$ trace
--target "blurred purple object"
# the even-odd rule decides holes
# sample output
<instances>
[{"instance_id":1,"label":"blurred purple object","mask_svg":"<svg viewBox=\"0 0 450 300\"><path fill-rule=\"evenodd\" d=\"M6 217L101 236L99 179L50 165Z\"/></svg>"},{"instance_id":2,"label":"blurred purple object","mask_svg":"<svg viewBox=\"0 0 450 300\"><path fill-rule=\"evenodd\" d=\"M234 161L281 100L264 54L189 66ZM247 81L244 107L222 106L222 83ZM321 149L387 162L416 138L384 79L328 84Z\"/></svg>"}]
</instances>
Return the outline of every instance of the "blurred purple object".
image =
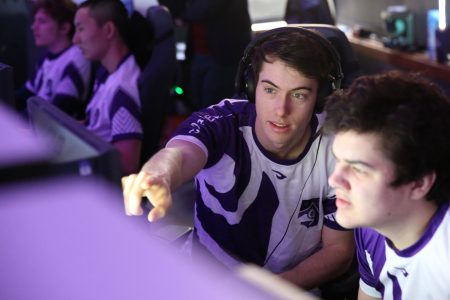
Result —
<instances>
[{"instance_id":1,"label":"blurred purple object","mask_svg":"<svg viewBox=\"0 0 450 300\"><path fill-rule=\"evenodd\" d=\"M25 119L23 118L9 107L0 102L0 170L5 169L13 168L17 166L21 166L39 164L49 160L52 153L50 146L46 142L46 141L35 136L34 132L30 128Z\"/></svg>"},{"instance_id":2,"label":"blurred purple object","mask_svg":"<svg viewBox=\"0 0 450 300\"><path fill-rule=\"evenodd\" d=\"M240 278L235 274L210 262L186 259L173 248L150 235L148 229L151 225L145 219L128 217L124 214L121 191L101 181L72 177L68 178L0 185L0 299L149 299L275 299L271 296Z\"/></svg>"}]
</instances>

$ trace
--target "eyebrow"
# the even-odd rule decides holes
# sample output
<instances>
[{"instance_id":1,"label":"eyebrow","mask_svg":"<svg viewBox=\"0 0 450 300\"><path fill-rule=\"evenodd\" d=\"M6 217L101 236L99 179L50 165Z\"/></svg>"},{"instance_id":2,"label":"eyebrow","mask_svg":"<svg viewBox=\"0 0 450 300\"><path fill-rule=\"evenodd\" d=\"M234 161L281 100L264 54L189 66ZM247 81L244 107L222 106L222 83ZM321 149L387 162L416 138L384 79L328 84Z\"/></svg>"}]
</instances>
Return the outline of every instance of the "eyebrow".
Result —
<instances>
[{"instance_id":1,"label":"eyebrow","mask_svg":"<svg viewBox=\"0 0 450 300\"><path fill-rule=\"evenodd\" d=\"M354 165L361 165L367 168L371 169L375 169L376 168L372 165L366 162L359 160L355 160L343 159L347 164ZM337 156L335 154L333 150L334 149L331 149L332 155L337 159L335 160L339 160Z\"/></svg>"},{"instance_id":2,"label":"eyebrow","mask_svg":"<svg viewBox=\"0 0 450 300\"><path fill-rule=\"evenodd\" d=\"M309 87L301 86L299 87L298 87L291 89L292 91L299 90L306 90L311 91L313 90ZM263 79L262 78L261 82L270 84L271 85L277 88L281 88L280 87L276 85L276 84L269 80Z\"/></svg>"}]
</instances>

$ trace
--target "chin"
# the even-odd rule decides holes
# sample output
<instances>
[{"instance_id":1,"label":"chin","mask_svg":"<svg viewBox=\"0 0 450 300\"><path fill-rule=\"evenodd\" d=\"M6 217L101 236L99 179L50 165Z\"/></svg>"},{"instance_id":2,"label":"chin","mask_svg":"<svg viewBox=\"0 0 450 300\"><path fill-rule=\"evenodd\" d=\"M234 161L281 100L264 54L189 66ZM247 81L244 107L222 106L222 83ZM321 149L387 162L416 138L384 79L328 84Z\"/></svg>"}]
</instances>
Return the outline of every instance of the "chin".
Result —
<instances>
[{"instance_id":1,"label":"chin","mask_svg":"<svg viewBox=\"0 0 450 300\"><path fill-rule=\"evenodd\" d=\"M336 220L338 224L344 228L348 229L352 229L357 227L352 220L351 216L346 215L338 208L337 212L336 213Z\"/></svg>"}]
</instances>

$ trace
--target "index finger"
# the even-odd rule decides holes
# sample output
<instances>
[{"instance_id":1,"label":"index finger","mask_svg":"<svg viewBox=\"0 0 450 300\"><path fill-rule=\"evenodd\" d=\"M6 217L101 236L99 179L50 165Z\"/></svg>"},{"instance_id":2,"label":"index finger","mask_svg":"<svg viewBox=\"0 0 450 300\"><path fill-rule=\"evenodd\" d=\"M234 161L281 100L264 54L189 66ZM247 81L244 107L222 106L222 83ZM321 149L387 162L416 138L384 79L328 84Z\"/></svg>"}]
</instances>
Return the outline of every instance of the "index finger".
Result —
<instances>
[{"instance_id":1,"label":"index finger","mask_svg":"<svg viewBox=\"0 0 450 300\"><path fill-rule=\"evenodd\" d=\"M148 176L145 172L141 172L138 174L132 174L126 177L122 178L123 191L124 199L125 210L127 215L142 215L143 212L141 206L142 198L144 195L145 190L142 183L146 181Z\"/></svg>"}]
</instances>

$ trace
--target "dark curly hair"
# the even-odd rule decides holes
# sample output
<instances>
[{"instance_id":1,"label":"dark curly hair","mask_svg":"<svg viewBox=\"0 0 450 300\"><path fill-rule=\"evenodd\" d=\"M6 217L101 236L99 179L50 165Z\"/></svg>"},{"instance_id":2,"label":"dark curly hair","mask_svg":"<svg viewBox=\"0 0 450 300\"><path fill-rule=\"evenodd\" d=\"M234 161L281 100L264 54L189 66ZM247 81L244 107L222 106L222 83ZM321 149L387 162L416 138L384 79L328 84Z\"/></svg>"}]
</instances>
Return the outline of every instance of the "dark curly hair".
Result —
<instances>
[{"instance_id":1,"label":"dark curly hair","mask_svg":"<svg viewBox=\"0 0 450 300\"><path fill-rule=\"evenodd\" d=\"M436 180L427 196L427 200L439 203L450 201L450 103L448 98L442 90L433 83L417 73L410 73L398 71L392 71L383 74L359 77L347 90L337 92L329 97L325 109L327 117L324 126L324 133L337 133L351 130L360 133L376 133L381 139L381 148L385 156L396 166L396 178L390 185L398 186L412 181L432 172L436 172Z\"/></svg>"},{"instance_id":2,"label":"dark curly hair","mask_svg":"<svg viewBox=\"0 0 450 300\"><path fill-rule=\"evenodd\" d=\"M253 69L254 77L257 81L264 62L269 62L269 59L278 59L282 61L292 68L309 77L317 79L321 83L329 81L328 76L333 68L335 63L328 52L324 48L324 47L316 38L312 38L311 35L307 35L299 30L288 30L290 31L281 32L264 39L264 42L260 43L254 48L251 63Z\"/></svg>"}]
</instances>

